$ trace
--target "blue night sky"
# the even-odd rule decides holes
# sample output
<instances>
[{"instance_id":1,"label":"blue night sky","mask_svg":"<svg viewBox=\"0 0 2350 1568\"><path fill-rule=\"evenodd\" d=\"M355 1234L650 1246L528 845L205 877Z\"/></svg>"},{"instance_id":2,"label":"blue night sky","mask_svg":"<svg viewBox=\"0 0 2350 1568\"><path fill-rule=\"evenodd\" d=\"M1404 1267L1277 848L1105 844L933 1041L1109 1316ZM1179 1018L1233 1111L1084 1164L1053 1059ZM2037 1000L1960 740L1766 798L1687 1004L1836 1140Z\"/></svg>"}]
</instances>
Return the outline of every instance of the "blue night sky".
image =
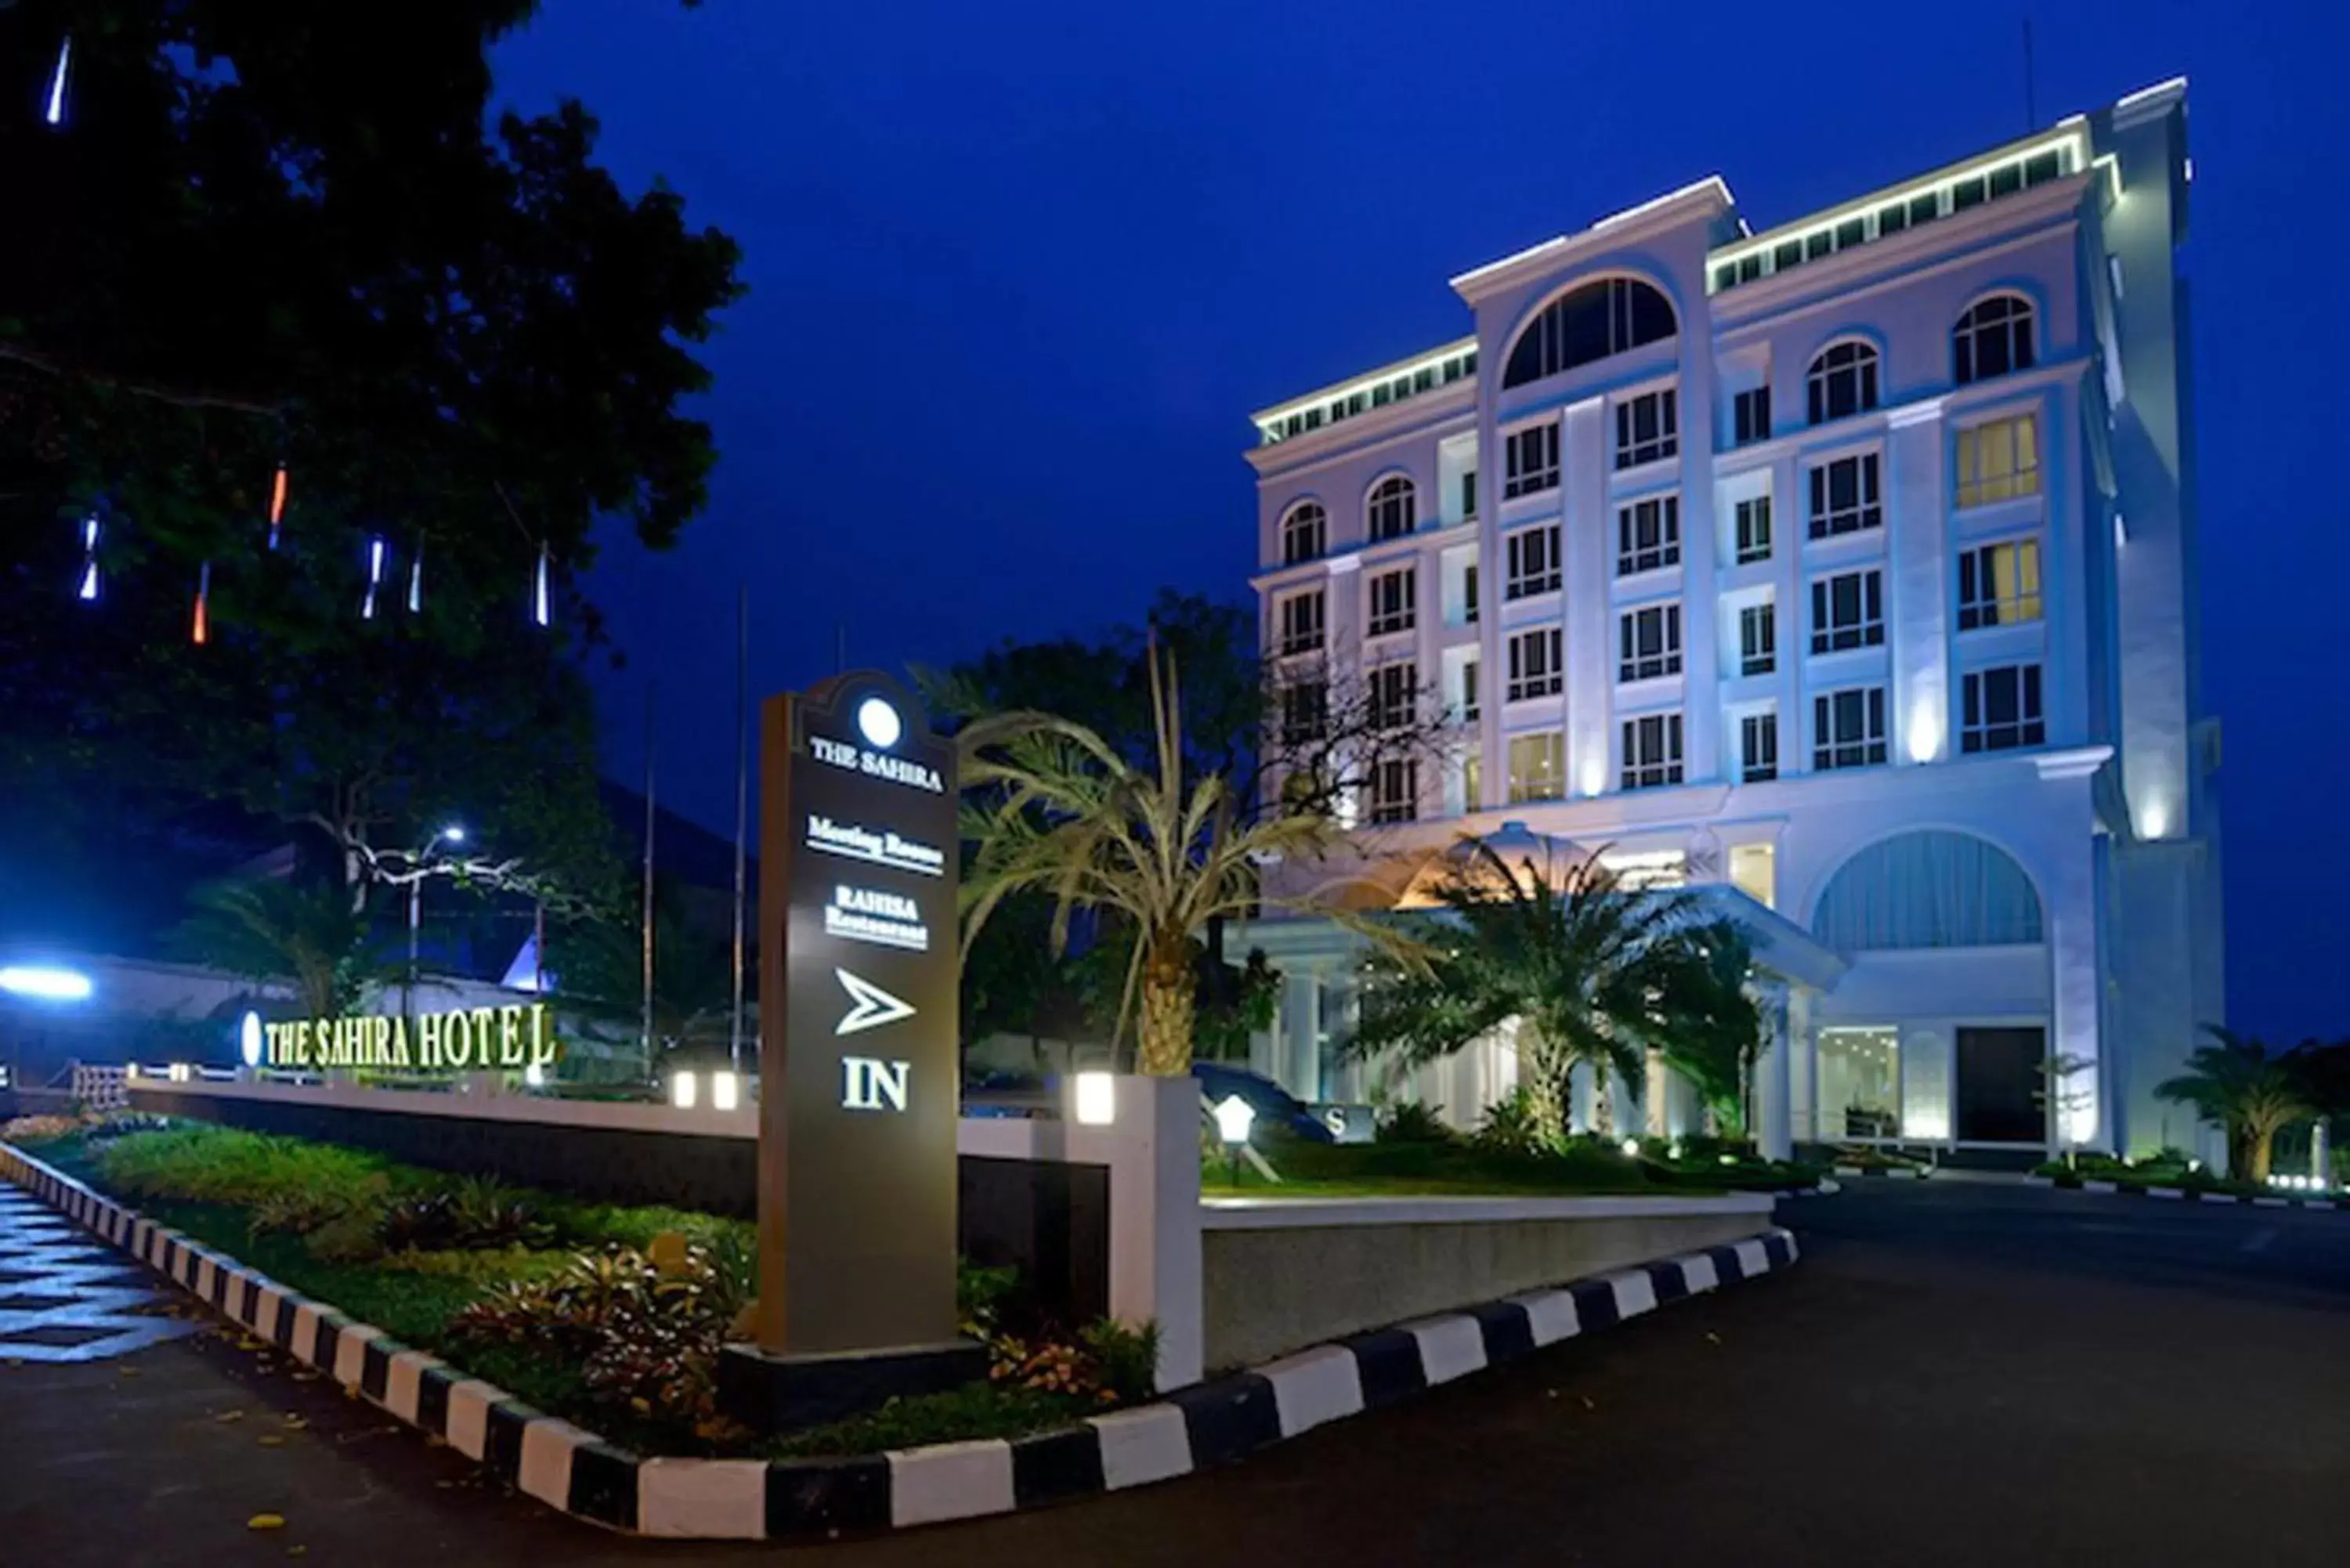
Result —
<instances>
[{"instance_id":1,"label":"blue night sky","mask_svg":"<svg viewBox=\"0 0 2350 1568\"><path fill-rule=\"evenodd\" d=\"M1253 560L1248 410L1466 331L1448 275L1718 170L1759 229L2019 134L2026 124L2019 8L1871 5L785 5L715 0L696 11L640 0L560 0L498 55L504 91L526 109L577 95L604 121L603 158L632 188L662 177L744 246L751 290L708 349L722 460L710 513L665 556L617 542L588 582L630 664L601 680L608 765L625 779L642 767L644 680L657 680L663 800L722 831L732 822L733 603L738 581L752 585L754 689L793 687L830 672L839 636L855 664L944 663L995 641L1132 620L1160 584L1241 597ZM2350 123L2334 7L2095 3L2035 7L2040 122L2185 72L2198 175L2184 266L2196 286L2207 701L2224 720L2231 1023L2276 1038L2350 1034L2350 974L2319 890L2350 882L2350 841L2334 813L2350 764L2334 649L2350 570L2350 510L2318 465L2344 351L2341 310L2295 308L2350 246L2337 182Z\"/></svg>"}]
</instances>

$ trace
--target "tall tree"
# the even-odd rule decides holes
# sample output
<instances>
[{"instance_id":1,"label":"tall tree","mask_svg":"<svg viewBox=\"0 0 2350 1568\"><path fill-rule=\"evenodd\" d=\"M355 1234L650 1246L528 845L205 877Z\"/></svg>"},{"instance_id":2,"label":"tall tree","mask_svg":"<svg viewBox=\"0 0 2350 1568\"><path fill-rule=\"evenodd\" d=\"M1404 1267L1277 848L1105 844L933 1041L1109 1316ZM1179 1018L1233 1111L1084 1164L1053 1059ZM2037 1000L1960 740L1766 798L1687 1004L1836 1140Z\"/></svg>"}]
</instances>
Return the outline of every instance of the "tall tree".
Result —
<instances>
[{"instance_id":1,"label":"tall tree","mask_svg":"<svg viewBox=\"0 0 2350 1568\"><path fill-rule=\"evenodd\" d=\"M2221 1124L2228 1137L2230 1174L2263 1184L2269 1177L2275 1135L2284 1127L2315 1113L2302 1074L2290 1056L2272 1055L2265 1044L2215 1025L2205 1025L2214 1043L2196 1048L2188 1058L2188 1072L2158 1084L2154 1093L2161 1098L2191 1104L2204 1118Z\"/></svg>"},{"instance_id":2,"label":"tall tree","mask_svg":"<svg viewBox=\"0 0 2350 1568\"><path fill-rule=\"evenodd\" d=\"M131 772L163 796L226 797L322 831L354 883L397 876L439 812L500 816L494 857L426 860L427 874L483 877L561 864L592 831L592 745L577 665L598 625L573 588L604 515L663 546L703 504L713 452L707 426L680 408L710 382L693 350L738 287L732 241L689 226L674 192L627 195L592 159L596 123L576 101L539 116L490 115L489 47L535 13L535 0L463 0L428 7L317 6L288 0L21 0L0 16L0 197L13 219L0 270L0 700L13 718L2 765L13 781Z\"/></svg>"}]
</instances>

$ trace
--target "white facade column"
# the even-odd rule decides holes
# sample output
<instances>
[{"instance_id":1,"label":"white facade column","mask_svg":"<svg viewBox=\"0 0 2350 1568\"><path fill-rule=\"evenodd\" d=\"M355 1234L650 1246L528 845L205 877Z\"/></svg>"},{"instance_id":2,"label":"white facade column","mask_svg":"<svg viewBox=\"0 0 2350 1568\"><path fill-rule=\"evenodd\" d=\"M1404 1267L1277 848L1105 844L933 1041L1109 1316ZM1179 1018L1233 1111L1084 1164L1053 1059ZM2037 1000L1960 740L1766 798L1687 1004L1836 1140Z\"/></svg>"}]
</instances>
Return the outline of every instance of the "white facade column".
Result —
<instances>
[{"instance_id":1,"label":"white facade column","mask_svg":"<svg viewBox=\"0 0 2350 1568\"><path fill-rule=\"evenodd\" d=\"M1763 1023L1763 1047L1754 1065L1751 1133L1764 1158L1784 1160L1791 1153L1789 1002L1787 989L1783 982L1765 987L1760 999Z\"/></svg>"},{"instance_id":2,"label":"white facade column","mask_svg":"<svg viewBox=\"0 0 2350 1568\"><path fill-rule=\"evenodd\" d=\"M1892 713L1888 715L1895 765L1932 763L1951 755L1950 727L1949 526L1944 454L1946 429L1939 398L1889 414L1886 460L1888 615L1892 651Z\"/></svg>"},{"instance_id":3,"label":"white facade column","mask_svg":"<svg viewBox=\"0 0 2350 1568\"><path fill-rule=\"evenodd\" d=\"M1563 529L1567 790L1570 798L1596 794L1613 787L1611 741L1614 624L1609 535L1612 525L1607 493L1610 457L1604 399L1591 398L1566 409L1562 443Z\"/></svg>"},{"instance_id":4,"label":"white facade column","mask_svg":"<svg viewBox=\"0 0 2350 1568\"><path fill-rule=\"evenodd\" d=\"M2085 841L2061 857L2047 877L2044 888L2046 935L2052 967L2052 1030L2048 1048L2050 1060L2069 1055L2090 1064L2063 1085L2060 1093L2087 1095L2087 1102L2070 1115L2068 1126L2051 1128L2059 1147L2068 1142L2085 1148L2112 1149L2115 1130L2106 1106L2106 1071L2102 1046L2102 982L2099 958L2096 888L2091 843Z\"/></svg>"},{"instance_id":5,"label":"white facade column","mask_svg":"<svg viewBox=\"0 0 2350 1568\"><path fill-rule=\"evenodd\" d=\"M1204 1342L1201 1208L1199 1090L1189 1075L1179 1078L1123 1075L1115 1081L1116 1113L1110 1169L1109 1314L1129 1327L1155 1322L1159 1330L1158 1389L1164 1391L1199 1382L1203 1375Z\"/></svg>"}]
</instances>

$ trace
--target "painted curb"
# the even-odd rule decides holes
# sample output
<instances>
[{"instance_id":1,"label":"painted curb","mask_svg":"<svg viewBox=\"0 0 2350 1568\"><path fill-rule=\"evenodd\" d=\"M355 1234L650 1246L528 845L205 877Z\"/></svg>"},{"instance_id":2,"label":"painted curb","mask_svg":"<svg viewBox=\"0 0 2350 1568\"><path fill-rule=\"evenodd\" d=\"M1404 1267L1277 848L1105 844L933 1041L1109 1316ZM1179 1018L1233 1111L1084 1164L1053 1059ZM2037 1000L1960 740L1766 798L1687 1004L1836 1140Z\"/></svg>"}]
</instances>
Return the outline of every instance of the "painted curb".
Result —
<instances>
[{"instance_id":1,"label":"painted curb","mask_svg":"<svg viewBox=\"0 0 2350 1568\"><path fill-rule=\"evenodd\" d=\"M2290 1197L2282 1195L2246 1197L2241 1194L2212 1192L2178 1187L2126 1185L2112 1179L2085 1179L2069 1188L2052 1177L2026 1176L2024 1185L2048 1189L2095 1195L2143 1198L2225 1206L2247 1205L2268 1209L2302 1209L2332 1211L2343 1210L2343 1200L2334 1199Z\"/></svg>"},{"instance_id":2,"label":"painted curb","mask_svg":"<svg viewBox=\"0 0 2350 1568\"><path fill-rule=\"evenodd\" d=\"M1800 1255L1794 1235L1782 1228L1729 1244L1350 1337L1060 1429L1024 1438L945 1444L847 1459L775 1461L639 1457L532 1407L143 1216L2 1142L0 1174L178 1283L228 1318L556 1510L620 1533L674 1538L768 1540L824 1538L996 1514L1165 1480L1233 1460L1326 1423L1398 1403L1432 1386L1623 1322L1665 1304L1791 1267Z\"/></svg>"}]
</instances>

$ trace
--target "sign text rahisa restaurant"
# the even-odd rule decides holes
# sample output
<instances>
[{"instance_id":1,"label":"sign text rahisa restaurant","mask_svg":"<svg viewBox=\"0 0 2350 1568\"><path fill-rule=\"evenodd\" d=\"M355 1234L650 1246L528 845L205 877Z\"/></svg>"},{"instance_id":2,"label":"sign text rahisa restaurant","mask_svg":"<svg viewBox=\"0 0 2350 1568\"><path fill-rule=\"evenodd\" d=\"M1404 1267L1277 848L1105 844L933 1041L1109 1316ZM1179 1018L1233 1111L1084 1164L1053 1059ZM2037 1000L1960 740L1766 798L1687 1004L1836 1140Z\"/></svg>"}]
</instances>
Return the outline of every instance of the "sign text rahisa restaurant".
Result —
<instances>
[{"instance_id":1,"label":"sign text rahisa restaurant","mask_svg":"<svg viewBox=\"0 0 2350 1568\"><path fill-rule=\"evenodd\" d=\"M561 1050L551 1031L546 1002L470 1008L421 1014L412 1021L399 1015L360 1015L265 1023L265 1060L270 1067L293 1070L352 1069L422 1072L516 1070L553 1064Z\"/></svg>"}]
</instances>

